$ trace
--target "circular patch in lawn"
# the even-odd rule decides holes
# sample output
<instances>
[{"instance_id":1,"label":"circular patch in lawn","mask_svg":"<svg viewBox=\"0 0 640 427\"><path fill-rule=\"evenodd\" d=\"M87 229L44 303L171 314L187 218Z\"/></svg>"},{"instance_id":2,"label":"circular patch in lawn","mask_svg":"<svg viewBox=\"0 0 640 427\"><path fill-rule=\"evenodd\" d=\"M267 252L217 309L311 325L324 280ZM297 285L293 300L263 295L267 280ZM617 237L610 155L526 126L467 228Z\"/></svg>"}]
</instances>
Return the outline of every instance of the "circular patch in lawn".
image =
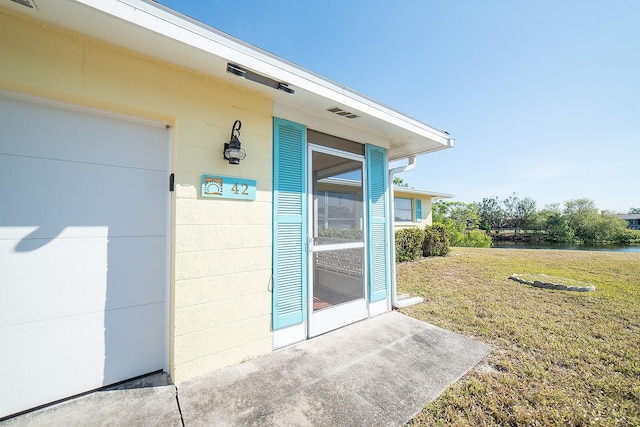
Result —
<instances>
[{"instance_id":1,"label":"circular patch in lawn","mask_svg":"<svg viewBox=\"0 0 640 427\"><path fill-rule=\"evenodd\" d=\"M597 290L594 286L577 280L542 274L534 274L530 273L522 274L517 274L513 273L508 279L524 284L540 288L580 292L588 292Z\"/></svg>"}]
</instances>

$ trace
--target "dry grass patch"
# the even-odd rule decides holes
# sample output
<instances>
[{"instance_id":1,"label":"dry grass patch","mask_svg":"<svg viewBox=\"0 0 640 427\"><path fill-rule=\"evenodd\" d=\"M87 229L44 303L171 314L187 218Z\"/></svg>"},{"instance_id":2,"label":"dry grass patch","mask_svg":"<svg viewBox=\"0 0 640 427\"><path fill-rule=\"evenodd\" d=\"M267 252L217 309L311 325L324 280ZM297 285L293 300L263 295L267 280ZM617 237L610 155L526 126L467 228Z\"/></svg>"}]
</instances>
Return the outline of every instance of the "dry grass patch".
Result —
<instances>
[{"instance_id":1,"label":"dry grass patch","mask_svg":"<svg viewBox=\"0 0 640 427\"><path fill-rule=\"evenodd\" d=\"M454 248L450 256L397 265L399 291L425 297L425 303L401 310L406 314L458 333L470 336L494 346L494 350L484 363L450 388L412 421L411 425L640 425L640 255L631 253L461 248ZM508 276L515 272L526 274L544 274L595 285L597 292L579 293L536 288L508 280Z\"/></svg>"}]
</instances>

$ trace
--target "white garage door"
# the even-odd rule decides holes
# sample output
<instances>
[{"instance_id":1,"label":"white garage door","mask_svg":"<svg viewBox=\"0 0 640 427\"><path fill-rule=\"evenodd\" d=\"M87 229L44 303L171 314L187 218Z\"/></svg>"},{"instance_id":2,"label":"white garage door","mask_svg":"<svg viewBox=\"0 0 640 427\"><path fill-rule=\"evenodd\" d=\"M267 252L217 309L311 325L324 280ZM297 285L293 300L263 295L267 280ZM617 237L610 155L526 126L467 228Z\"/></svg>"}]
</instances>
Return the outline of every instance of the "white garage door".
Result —
<instances>
[{"instance_id":1,"label":"white garage door","mask_svg":"<svg viewBox=\"0 0 640 427\"><path fill-rule=\"evenodd\" d=\"M53 105L29 102L0 96L0 417L149 372L166 368L167 336L167 294L169 136L165 128Z\"/></svg>"}]
</instances>

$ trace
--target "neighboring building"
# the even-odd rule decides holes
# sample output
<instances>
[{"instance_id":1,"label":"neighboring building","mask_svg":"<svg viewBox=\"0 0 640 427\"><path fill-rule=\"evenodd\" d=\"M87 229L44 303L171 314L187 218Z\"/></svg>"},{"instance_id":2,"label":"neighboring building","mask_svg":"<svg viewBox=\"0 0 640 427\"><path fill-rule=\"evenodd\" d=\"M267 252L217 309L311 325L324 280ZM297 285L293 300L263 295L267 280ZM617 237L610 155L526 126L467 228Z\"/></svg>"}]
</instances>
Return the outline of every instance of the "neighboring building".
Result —
<instances>
[{"instance_id":1,"label":"neighboring building","mask_svg":"<svg viewBox=\"0 0 640 427\"><path fill-rule=\"evenodd\" d=\"M636 230L640 230L640 214L618 214L617 216L622 219L628 222L629 229L630 228Z\"/></svg>"},{"instance_id":2,"label":"neighboring building","mask_svg":"<svg viewBox=\"0 0 640 427\"><path fill-rule=\"evenodd\" d=\"M178 383L390 310L393 291L389 162L454 146L450 136L318 75L154 3L138 0L0 0L0 201L0 417L162 369ZM352 196L334 197L330 180L349 180Z\"/></svg>"},{"instance_id":3,"label":"neighboring building","mask_svg":"<svg viewBox=\"0 0 640 427\"><path fill-rule=\"evenodd\" d=\"M394 228L397 230L403 228L415 227L424 228L428 225L432 225L432 201L455 197L451 194L441 193L419 190L413 188L393 186L394 200Z\"/></svg>"},{"instance_id":4,"label":"neighboring building","mask_svg":"<svg viewBox=\"0 0 640 427\"><path fill-rule=\"evenodd\" d=\"M355 229L359 227L363 220L358 214L358 210L354 208L362 199L362 194L359 188L359 182L348 179L321 179L318 184L318 188L316 192L318 204L317 208L320 220L319 225L326 229ZM432 225L432 201L455 197L454 195L420 190L414 188L393 186L393 203L394 229L415 227L424 228L428 225Z\"/></svg>"}]
</instances>

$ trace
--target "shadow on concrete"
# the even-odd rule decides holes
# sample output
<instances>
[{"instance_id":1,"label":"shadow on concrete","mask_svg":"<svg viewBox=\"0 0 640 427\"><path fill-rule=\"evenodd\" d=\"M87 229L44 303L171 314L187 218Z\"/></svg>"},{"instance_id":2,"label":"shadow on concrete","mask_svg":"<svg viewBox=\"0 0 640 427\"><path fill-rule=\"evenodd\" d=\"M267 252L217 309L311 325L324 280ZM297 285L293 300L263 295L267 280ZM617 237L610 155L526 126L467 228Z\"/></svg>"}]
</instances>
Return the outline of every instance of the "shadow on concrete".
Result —
<instances>
[{"instance_id":1,"label":"shadow on concrete","mask_svg":"<svg viewBox=\"0 0 640 427\"><path fill-rule=\"evenodd\" d=\"M124 390L139 389L155 387L172 386L174 385L169 375L164 372L161 371L141 376L140 377L118 383L102 388L96 391L103 391Z\"/></svg>"}]
</instances>

